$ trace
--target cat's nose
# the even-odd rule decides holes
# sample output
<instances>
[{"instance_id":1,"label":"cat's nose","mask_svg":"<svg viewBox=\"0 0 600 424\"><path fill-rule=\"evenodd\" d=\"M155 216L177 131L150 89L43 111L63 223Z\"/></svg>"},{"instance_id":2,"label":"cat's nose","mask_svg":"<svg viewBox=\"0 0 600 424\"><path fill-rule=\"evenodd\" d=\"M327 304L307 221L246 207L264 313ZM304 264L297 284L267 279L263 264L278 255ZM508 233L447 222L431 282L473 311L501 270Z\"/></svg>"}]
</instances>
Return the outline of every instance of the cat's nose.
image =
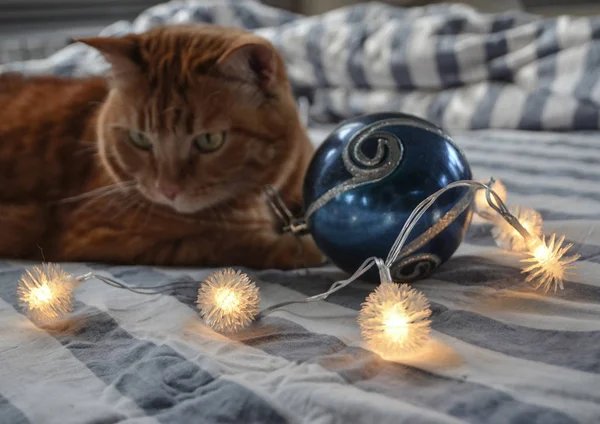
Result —
<instances>
[{"instance_id":1,"label":"cat's nose","mask_svg":"<svg viewBox=\"0 0 600 424\"><path fill-rule=\"evenodd\" d=\"M179 193L180 191L179 187L175 184L166 182L157 182L157 188L159 192L163 194L166 198L170 200L174 200Z\"/></svg>"}]
</instances>

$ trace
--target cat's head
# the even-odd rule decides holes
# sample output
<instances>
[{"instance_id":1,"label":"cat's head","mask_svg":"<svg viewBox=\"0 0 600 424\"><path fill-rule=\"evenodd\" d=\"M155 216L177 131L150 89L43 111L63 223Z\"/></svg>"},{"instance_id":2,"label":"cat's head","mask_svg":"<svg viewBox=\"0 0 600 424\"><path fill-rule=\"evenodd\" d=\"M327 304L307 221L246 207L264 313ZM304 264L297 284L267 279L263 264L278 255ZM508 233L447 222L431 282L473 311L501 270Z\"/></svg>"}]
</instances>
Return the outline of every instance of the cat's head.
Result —
<instances>
[{"instance_id":1,"label":"cat's head","mask_svg":"<svg viewBox=\"0 0 600 424\"><path fill-rule=\"evenodd\" d=\"M181 213L193 213L225 201L250 190L256 191L266 184L277 184L277 180L292 163L299 150L305 149L307 141L300 124L281 56L267 40L238 30L209 26L191 27L161 27L140 35L130 35L120 38L92 38L80 40L100 51L112 66L111 90L98 118L99 153L105 167L116 181L132 183L148 200L168 206Z\"/></svg>"}]
</instances>

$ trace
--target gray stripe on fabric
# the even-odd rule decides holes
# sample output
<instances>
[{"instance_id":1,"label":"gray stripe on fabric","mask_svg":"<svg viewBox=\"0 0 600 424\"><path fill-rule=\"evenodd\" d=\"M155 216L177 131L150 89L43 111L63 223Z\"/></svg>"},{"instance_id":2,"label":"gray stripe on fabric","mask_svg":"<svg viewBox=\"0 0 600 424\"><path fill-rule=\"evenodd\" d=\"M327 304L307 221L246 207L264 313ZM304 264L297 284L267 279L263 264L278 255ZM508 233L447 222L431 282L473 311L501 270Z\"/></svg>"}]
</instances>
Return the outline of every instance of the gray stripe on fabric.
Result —
<instances>
[{"instance_id":1,"label":"gray stripe on fabric","mask_svg":"<svg viewBox=\"0 0 600 424\"><path fill-rule=\"evenodd\" d=\"M510 324L503 323L473 312L458 310L451 310L440 304L432 304L432 328L443 333L471 344L502 353L515 357L581 371L600 374L600 351L598 347L600 340L600 331L579 331L575 332L536 329ZM492 339L489 334L495 335ZM573 350L574 345L577 349Z\"/></svg>"},{"instance_id":2,"label":"gray stripe on fabric","mask_svg":"<svg viewBox=\"0 0 600 424\"><path fill-rule=\"evenodd\" d=\"M542 21L537 24L538 26L535 37L536 41L536 53L537 59L536 63L537 77L537 89L528 96L524 105L523 114L519 124L519 128L531 130L540 130L544 128L543 115L547 102L551 95L550 89L556 73L556 53L559 49L556 28L556 23L551 21Z\"/></svg>"},{"instance_id":3,"label":"gray stripe on fabric","mask_svg":"<svg viewBox=\"0 0 600 424\"><path fill-rule=\"evenodd\" d=\"M579 220L587 220L596 219L600 216L600 212L594 213L575 214L563 211L556 211L544 209L536 209L542 216L545 221L563 221L568 220L572 221Z\"/></svg>"},{"instance_id":4,"label":"gray stripe on fabric","mask_svg":"<svg viewBox=\"0 0 600 424\"><path fill-rule=\"evenodd\" d=\"M461 147L466 151L467 155L472 151L494 155L494 157L502 157L509 161L513 157L524 157L533 159L537 162L545 162L549 160L557 160L562 163L571 165L581 169L583 164L590 165L600 165L600 154L596 157L580 157L574 158L560 154L553 154L538 152L531 152L521 149L496 149L490 143L478 145L477 146L469 143L464 143Z\"/></svg>"},{"instance_id":5,"label":"gray stripe on fabric","mask_svg":"<svg viewBox=\"0 0 600 424\"><path fill-rule=\"evenodd\" d=\"M455 87L462 84L460 69L456 52L456 34L460 33L466 22L464 18L453 18L449 19L442 25L437 33L438 35L436 42L436 62L438 74L443 87Z\"/></svg>"},{"instance_id":6,"label":"gray stripe on fabric","mask_svg":"<svg viewBox=\"0 0 600 424\"><path fill-rule=\"evenodd\" d=\"M522 146L531 143L532 138L538 140L540 146L549 147L572 147L579 150L588 149L595 155L599 155L598 148L599 143L597 135L591 137L585 131L576 135L573 133L552 133L548 134L540 133L532 134L527 132L511 131L508 134L500 132L490 133L480 132L480 133L463 136L469 140L474 140L492 142ZM589 140L579 142L572 139L568 139L569 137L581 139L587 138ZM456 140L460 141L462 137L458 136Z\"/></svg>"},{"instance_id":7,"label":"gray stripe on fabric","mask_svg":"<svg viewBox=\"0 0 600 424\"><path fill-rule=\"evenodd\" d=\"M579 101L574 112L573 116L573 120L572 127L578 129L583 129L587 130L599 128L600 112L597 106L593 102L585 100L587 101Z\"/></svg>"},{"instance_id":8,"label":"gray stripe on fabric","mask_svg":"<svg viewBox=\"0 0 600 424\"><path fill-rule=\"evenodd\" d=\"M432 329L457 338L467 343L515 357L587 372L600 373L600 351L597 347L600 343L600 331L572 332L535 329L516 325L502 323L478 314L461 310L451 310L440 304L431 302L432 316ZM313 272L309 278L272 271L259 274L261 280L278 284L309 296L324 292L335 281L329 273L326 278ZM330 297L325 301L359 311L361 304L369 294L370 290L350 285ZM564 346L578 346L577 356ZM345 278L344 274L340 272L339 279Z\"/></svg>"},{"instance_id":9,"label":"gray stripe on fabric","mask_svg":"<svg viewBox=\"0 0 600 424\"><path fill-rule=\"evenodd\" d=\"M214 22L214 18L213 14L205 7L199 6L194 9L194 10L192 15L194 20L194 21L198 22L207 23L212 23Z\"/></svg>"},{"instance_id":10,"label":"gray stripe on fabric","mask_svg":"<svg viewBox=\"0 0 600 424\"><path fill-rule=\"evenodd\" d=\"M476 256L463 255L454 258L438 269L433 276L435 280L447 282L463 286L473 286L490 288L496 290L501 290L515 288L523 285L523 277L520 269L496 263L492 260ZM576 302L600 304L600 287L574 282L566 280L564 289L553 293L551 297L572 302ZM522 299L524 305L527 301L534 306L543 303L543 299Z\"/></svg>"},{"instance_id":11,"label":"gray stripe on fabric","mask_svg":"<svg viewBox=\"0 0 600 424\"><path fill-rule=\"evenodd\" d=\"M489 259L476 256L466 256L462 255L453 258L438 269L432 277L436 280L449 282L458 285L487 287L499 290L511 288L525 284L521 269L499 264ZM90 268L110 272L114 277L122 279L133 285L140 284L146 285L151 281L162 284L172 280L166 279L165 275L145 267L115 267L96 264L88 264ZM566 280L564 289L557 292L552 296L566 301L600 303L600 287L574 282ZM479 244L473 240L487 238L490 242L489 225L472 226L464 242L472 244ZM194 287L173 290L168 293L190 307L195 308L189 299L194 299L196 295ZM185 277L180 277L177 281L186 281ZM324 284L319 292L326 291ZM333 279L327 279L329 284L333 283ZM316 274L318 278L323 279L322 275ZM335 274L341 279L345 276ZM297 276L293 276L290 278L303 278ZM296 287L289 288L299 291ZM255 272L248 270L251 274ZM259 271L258 275L263 276ZM312 274L309 278L313 278Z\"/></svg>"},{"instance_id":12,"label":"gray stripe on fabric","mask_svg":"<svg viewBox=\"0 0 600 424\"><path fill-rule=\"evenodd\" d=\"M392 53L390 59L391 74L395 82L396 88L400 90L414 89L415 87L412 81L408 64L407 63L407 58L406 49L412 29L410 25L403 24L403 26L394 31L392 35L391 45Z\"/></svg>"},{"instance_id":13,"label":"gray stripe on fabric","mask_svg":"<svg viewBox=\"0 0 600 424\"><path fill-rule=\"evenodd\" d=\"M26 417L24 413L6 398L0 394L0 424L29 424L30 420Z\"/></svg>"},{"instance_id":14,"label":"gray stripe on fabric","mask_svg":"<svg viewBox=\"0 0 600 424\"><path fill-rule=\"evenodd\" d=\"M556 20L543 22L541 27L536 34L536 52L538 60L537 65L538 86L544 87L549 89L552 85L556 75L556 69L557 65L556 54L560 50L560 46L558 36L558 32Z\"/></svg>"},{"instance_id":15,"label":"gray stripe on fabric","mask_svg":"<svg viewBox=\"0 0 600 424\"><path fill-rule=\"evenodd\" d=\"M579 81L574 90L574 96L579 100L574 115L574 120L573 124L574 128L584 128L586 129L597 128L600 121L600 113L598 107L599 106L590 100L590 95L593 91L600 78L600 71L598 68L600 64L600 47L597 41L600 37L600 21L590 19L589 23L591 27L591 40L596 42L589 43L584 65L585 74L581 76Z\"/></svg>"},{"instance_id":16,"label":"gray stripe on fabric","mask_svg":"<svg viewBox=\"0 0 600 424\"><path fill-rule=\"evenodd\" d=\"M459 418L476 418L490 423L505 422L507 414L516 420L525 419L534 420L529 422L546 422L556 419L572 422L569 417L558 411L518 401L508 394L483 385L437 375L411 366L385 361L372 352L356 347L349 347L336 337L312 332L297 324L283 318L267 317L233 336L234 340L259 349L271 355L278 356L297 363L314 363L343 377L347 383L364 390L426 406ZM117 267L107 270L116 278L126 278L129 284L157 282L165 279L165 275L144 267ZM175 290L169 294L191 308L196 309L191 300L196 289L190 287ZM290 283L290 288L297 290L304 282ZM439 396L444 396L446 402L439 404ZM390 384L389 376L399 377ZM261 277L256 280L269 281L262 278L263 273L258 273ZM304 278L292 274L291 279ZM422 389L414 391L415 383ZM282 279L290 276L283 272ZM355 299L361 300L364 296Z\"/></svg>"},{"instance_id":17,"label":"gray stripe on fabric","mask_svg":"<svg viewBox=\"0 0 600 424\"><path fill-rule=\"evenodd\" d=\"M346 19L347 22L357 25L353 30L347 40L347 44L346 48L348 52L348 57L346 67L355 88L362 88L366 89L370 88L363 68L364 56L364 44L368 36L368 32L366 28L366 23L363 22L366 11L366 5L360 5L349 9Z\"/></svg>"},{"instance_id":18,"label":"gray stripe on fabric","mask_svg":"<svg viewBox=\"0 0 600 424\"><path fill-rule=\"evenodd\" d=\"M313 23L309 32L306 38L306 49L307 57L310 58L310 62L316 79L318 87L326 87L330 85L324 68L322 54L322 46L321 46L324 30L324 25L322 21L318 20Z\"/></svg>"},{"instance_id":19,"label":"gray stripe on fabric","mask_svg":"<svg viewBox=\"0 0 600 424\"><path fill-rule=\"evenodd\" d=\"M316 122L336 123L340 121L343 117L338 114L333 105L331 98L331 90L325 89L321 89L314 92L313 102L311 106L311 112L310 110L311 117ZM361 111L356 111L357 115L363 112ZM355 110L351 111L355 113Z\"/></svg>"},{"instance_id":20,"label":"gray stripe on fabric","mask_svg":"<svg viewBox=\"0 0 600 424\"><path fill-rule=\"evenodd\" d=\"M454 417L471 421L491 423L520 422L574 422L571 418L557 410L521 402L504 392L493 389L484 385L437 375L415 367L383 360L380 356L361 348L346 346L341 340L329 335L314 333L297 324L282 318L266 317L236 336L235 340L277 356L299 363L313 363L339 375L349 384L368 392L373 392L445 413Z\"/></svg>"},{"instance_id":21,"label":"gray stripe on fabric","mask_svg":"<svg viewBox=\"0 0 600 424\"><path fill-rule=\"evenodd\" d=\"M538 131L542 130L544 124L542 120L543 112L548 99L551 95L550 91L537 89L537 90L528 94L523 107L521 119L518 124L518 128L523 130Z\"/></svg>"},{"instance_id":22,"label":"gray stripe on fabric","mask_svg":"<svg viewBox=\"0 0 600 424\"><path fill-rule=\"evenodd\" d=\"M502 92L502 87L498 84L490 84L487 88L486 93L482 98L475 110L476 110L472 117L470 127L473 129L477 129L490 128L494 109Z\"/></svg>"},{"instance_id":23,"label":"gray stripe on fabric","mask_svg":"<svg viewBox=\"0 0 600 424\"><path fill-rule=\"evenodd\" d=\"M238 1L235 0L228 2L228 7L230 7L238 20L242 23L244 28L250 30L263 27L257 18L248 7L244 5L240 5Z\"/></svg>"},{"instance_id":24,"label":"gray stripe on fabric","mask_svg":"<svg viewBox=\"0 0 600 424\"><path fill-rule=\"evenodd\" d=\"M488 161L479 159L475 160L471 159L469 161L471 166L480 167L496 171L508 170L523 174L526 176L536 175L534 176L546 176L554 178L559 178L563 177L568 178L572 178L578 180L596 182L600 181L600 174L593 174L589 173L584 170L581 171L573 169L557 169L550 166L546 169L542 169L514 164L509 164L505 162ZM600 195L600 185L598 190L592 192ZM573 192L577 193L579 189L574 188Z\"/></svg>"},{"instance_id":25,"label":"gray stripe on fabric","mask_svg":"<svg viewBox=\"0 0 600 424\"><path fill-rule=\"evenodd\" d=\"M455 90L443 90L438 94L428 107L427 114L428 119L437 125L443 128L444 121L444 117L450 103L455 93Z\"/></svg>"},{"instance_id":26,"label":"gray stripe on fabric","mask_svg":"<svg viewBox=\"0 0 600 424\"><path fill-rule=\"evenodd\" d=\"M600 192L583 191L580 189L570 189L554 187L541 187L537 185L527 185L520 182L516 184L505 178L501 180L508 190L509 192L513 192L520 195L545 195L566 198L564 199L576 197L584 198L600 202Z\"/></svg>"},{"instance_id":27,"label":"gray stripe on fabric","mask_svg":"<svg viewBox=\"0 0 600 424\"><path fill-rule=\"evenodd\" d=\"M451 16L453 17L448 17L441 24L437 26L435 33L438 35L459 35L464 33L464 29L467 23L467 18L464 16Z\"/></svg>"},{"instance_id":28,"label":"gray stripe on fabric","mask_svg":"<svg viewBox=\"0 0 600 424\"><path fill-rule=\"evenodd\" d=\"M503 32L513 28L516 26L516 20L513 13L499 13L493 16L493 21L491 27L491 32L494 33L499 32Z\"/></svg>"},{"instance_id":29,"label":"gray stripe on fabric","mask_svg":"<svg viewBox=\"0 0 600 424\"><path fill-rule=\"evenodd\" d=\"M489 247L496 245L491 234L492 225L484 225L472 226L470 230L465 237L464 241L473 245ZM594 263L600 263L600 246L584 244L569 240L565 240L565 243L572 243L573 247L568 251L574 254L577 253L581 255L581 261L586 261Z\"/></svg>"},{"instance_id":30,"label":"gray stripe on fabric","mask_svg":"<svg viewBox=\"0 0 600 424\"><path fill-rule=\"evenodd\" d=\"M366 4L358 4L347 9L347 13L345 21L350 24L359 23L363 23L366 15L368 12L368 8Z\"/></svg>"},{"instance_id":31,"label":"gray stripe on fabric","mask_svg":"<svg viewBox=\"0 0 600 424\"><path fill-rule=\"evenodd\" d=\"M73 329L59 334L48 333L58 341L76 358L90 369L101 381L113 386L122 394L131 399L149 415L164 423L185 422L221 423L285 423L286 419L263 399L257 396L249 390L232 382L214 377L195 363L186 359L170 347L138 339L123 330L111 316L102 311L75 301L75 309L87 313ZM19 310L16 294L17 281L23 270L0 271L0 297Z\"/></svg>"},{"instance_id":32,"label":"gray stripe on fabric","mask_svg":"<svg viewBox=\"0 0 600 424\"><path fill-rule=\"evenodd\" d=\"M515 20L513 16L505 15L501 15L494 18L491 28L492 33L487 35L485 41L485 52L489 78L493 80L507 81L512 79L512 71L506 62L506 56L509 51L508 41L506 35L506 30L513 28L515 24Z\"/></svg>"}]
</instances>

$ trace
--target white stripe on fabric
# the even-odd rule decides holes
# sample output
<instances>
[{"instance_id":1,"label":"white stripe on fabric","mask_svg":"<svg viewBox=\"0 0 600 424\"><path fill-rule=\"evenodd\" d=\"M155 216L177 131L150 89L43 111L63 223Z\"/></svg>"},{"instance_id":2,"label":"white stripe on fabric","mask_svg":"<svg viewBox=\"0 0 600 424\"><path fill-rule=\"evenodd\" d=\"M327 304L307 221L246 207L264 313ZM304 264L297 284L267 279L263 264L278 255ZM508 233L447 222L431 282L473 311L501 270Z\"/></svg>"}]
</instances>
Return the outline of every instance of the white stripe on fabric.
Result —
<instances>
[{"instance_id":1,"label":"white stripe on fabric","mask_svg":"<svg viewBox=\"0 0 600 424\"><path fill-rule=\"evenodd\" d=\"M489 167L473 165L473 162L471 165L473 171L479 175L483 175L492 173L501 179L514 185L518 185L520 190L534 194L561 197L563 201L567 198L582 200L589 200L594 202L596 211L600 206L600 186L597 182L580 180L573 178L553 178L547 175L536 175L523 173L506 169L490 170Z\"/></svg>"},{"instance_id":2,"label":"white stripe on fabric","mask_svg":"<svg viewBox=\"0 0 600 424\"><path fill-rule=\"evenodd\" d=\"M536 87L537 83L537 70L536 61L537 57L536 50L536 33L539 26L539 22L533 22L509 30L505 33L508 45L508 53L505 57L508 68L512 70L514 74L514 80L517 85L529 91L533 91Z\"/></svg>"},{"instance_id":3,"label":"white stripe on fabric","mask_svg":"<svg viewBox=\"0 0 600 424\"><path fill-rule=\"evenodd\" d=\"M528 157L535 161L542 161L546 162L551 166L555 164L561 164L569 166L577 166L581 169L582 164L586 167L591 167L591 165L587 165L585 161L591 161L592 164L600 163L600 149L594 148L588 149L558 146L539 142L536 138L534 133L526 133L530 136L528 140L523 140L522 143L514 143L519 138L511 138L507 140L505 137L493 138L488 138L483 131L475 133L458 133L453 136L458 144L466 150L481 151L486 151L495 155L509 160L514 157ZM597 149L597 155L593 150Z\"/></svg>"},{"instance_id":4,"label":"white stripe on fabric","mask_svg":"<svg viewBox=\"0 0 600 424\"><path fill-rule=\"evenodd\" d=\"M526 157L521 157L517 155L507 155L499 154L492 156L483 149L471 149L467 146L463 146L469 161L475 164L479 162L483 164L488 163L492 166L496 166L501 169L501 172L505 172L503 168L508 171L520 174L527 177L537 172L541 172L552 178L552 182L557 181L563 181L571 185L575 193L579 187L593 189L600 194L600 183L592 183L588 185L592 179L600 181L600 167L592 165L578 165L575 161L569 162L565 161L561 162L557 160L547 160L543 156L537 160L528 156ZM581 174L588 178L580 180L577 174ZM569 172L576 174L573 176L568 176ZM520 168L524 171L518 171L513 168ZM579 183L588 183L580 186Z\"/></svg>"},{"instance_id":5,"label":"white stripe on fabric","mask_svg":"<svg viewBox=\"0 0 600 424\"><path fill-rule=\"evenodd\" d=\"M384 88L394 90L396 83L391 73L392 53L392 41L394 33L397 29L397 24L394 22L382 23L382 25L369 36L364 45L364 52L365 66L363 66L364 73L368 82L371 87Z\"/></svg>"},{"instance_id":6,"label":"white stripe on fabric","mask_svg":"<svg viewBox=\"0 0 600 424\"><path fill-rule=\"evenodd\" d=\"M108 387L53 337L35 326L24 316L13 309L10 305L0 298L0 351L2 355L0 371L0 392L27 415L32 422L61 423L69 422L69 417L75 422L77 417L85 417L85 421L95 421L102 422L111 417L117 421L127 417L139 423L158 424L153 418L145 416L144 412L128 398L124 397L113 387Z\"/></svg>"},{"instance_id":7,"label":"white stripe on fabric","mask_svg":"<svg viewBox=\"0 0 600 424\"><path fill-rule=\"evenodd\" d=\"M557 36L561 49L556 56L556 75L552 84L552 92L568 95L572 95L577 84L581 79L586 69L586 60L587 54L590 48L590 40L592 36L590 22L588 18L582 18L576 19L566 16L558 17L556 28L557 32Z\"/></svg>"},{"instance_id":8,"label":"white stripe on fabric","mask_svg":"<svg viewBox=\"0 0 600 424\"><path fill-rule=\"evenodd\" d=\"M582 220L574 221L558 220L545 223L544 227L545 231L561 234L568 234L570 240L581 244L585 244L591 246L596 246L600 247L600 223L598 220L594 221L590 220ZM600 207L598 210L598 214L600 217Z\"/></svg>"},{"instance_id":9,"label":"white stripe on fabric","mask_svg":"<svg viewBox=\"0 0 600 424\"><path fill-rule=\"evenodd\" d=\"M325 33L323 42L321 43L322 47L322 59L324 70L327 76L328 80L336 86L345 87L353 87L352 80L345 65L348 61L349 49L346 48L348 40L354 29L343 22L340 22L338 27L326 26L324 29Z\"/></svg>"},{"instance_id":10,"label":"white stripe on fabric","mask_svg":"<svg viewBox=\"0 0 600 424\"><path fill-rule=\"evenodd\" d=\"M483 286L465 286L445 281L440 281L430 278L419 285L419 289L432 301L448 307L449 309L470 311L507 324L537 329L560 331L600 331L600 304L586 303L558 299L550 294L546 295L532 291L528 286L521 285L508 289L500 290Z\"/></svg>"},{"instance_id":11,"label":"white stripe on fabric","mask_svg":"<svg viewBox=\"0 0 600 424\"><path fill-rule=\"evenodd\" d=\"M463 83L477 83L488 79L488 70L485 64L486 60L485 39L479 34L467 34L458 35L456 38L455 52L460 71L460 78Z\"/></svg>"},{"instance_id":12,"label":"white stripe on fabric","mask_svg":"<svg viewBox=\"0 0 600 424\"><path fill-rule=\"evenodd\" d=\"M562 212L574 215L588 216L592 213L599 211L599 205L597 201L582 198L578 198L575 203L570 199L566 199L560 196L554 196L546 194L521 194L508 191L509 205L520 205L536 209L543 209L555 212ZM493 176L503 181L503 177L491 172L477 172L476 170L475 175L477 179L486 180Z\"/></svg>"},{"instance_id":13,"label":"white stripe on fabric","mask_svg":"<svg viewBox=\"0 0 600 424\"><path fill-rule=\"evenodd\" d=\"M428 110L431 104L435 99L437 93L433 93L424 91L413 91L407 93L404 97L402 108L401 112L413 115L422 118L427 119Z\"/></svg>"},{"instance_id":14,"label":"white stripe on fabric","mask_svg":"<svg viewBox=\"0 0 600 424\"><path fill-rule=\"evenodd\" d=\"M281 37L281 45L286 46L286 55L288 75L292 81L299 82L303 84L317 85L317 81L312 64L308 58L307 45L306 40L312 25L296 25L282 32Z\"/></svg>"},{"instance_id":15,"label":"white stripe on fabric","mask_svg":"<svg viewBox=\"0 0 600 424\"><path fill-rule=\"evenodd\" d=\"M450 132L457 128L462 128L469 127L473 114L476 110L477 106L485 94L487 87L487 83L480 83L456 89L446 110L443 117L443 126Z\"/></svg>"},{"instance_id":16,"label":"white stripe on fabric","mask_svg":"<svg viewBox=\"0 0 600 424\"><path fill-rule=\"evenodd\" d=\"M517 128L521 119L523 112L527 96L525 91L518 86L505 84L501 91L496 104L493 110L490 120L490 128Z\"/></svg>"},{"instance_id":17,"label":"white stripe on fabric","mask_svg":"<svg viewBox=\"0 0 600 424\"><path fill-rule=\"evenodd\" d=\"M436 88L440 87L441 83L440 77L437 71L436 50L436 45L432 41L432 32L438 25L441 20L440 16L429 16L421 18L423 25L418 30L412 31L406 42L406 50L408 69L413 85L418 88Z\"/></svg>"},{"instance_id":18,"label":"white stripe on fabric","mask_svg":"<svg viewBox=\"0 0 600 424\"><path fill-rule=\"evenodd\" d=\"M574 114L577 109L579 102L575 99L571 97L561 96L550 96L548 100L545 102L542 114L542 128L546 130L552 130L572 127Z\"/></svg>"},{"instance_id":19,"label":"white stripe on fabric","mask_svg":"<svg viewBox=\"0 0 600 424\"><path fill-rule=\"evenodd\" d=\"M240 21L235 14L233 9L224 4L219 5L219 6L211 8L213 15L214 22L219 25L229 26L236 27L243 27L243 25Z\"/></svg>"},{"instance_id":20,"label":"white stripe on fabric","mask_svg":"<svg viewBox=\"0 0 600 424\"><path fill-rule=\"evenodd\" d=\"M469 344L447 335L434 331L432 335L455 351L455 360L463 363L455 367L448 366L444 369L444 358L450 361L454 358L433 357L431 367L439 374L474 382L496 388L503 388L519 400L561 410L583 422L589 422L600 416L599 398L595 389L600 383L600 375L571 370L555 366L516 358Z\"/></svg>"}]
</instances>

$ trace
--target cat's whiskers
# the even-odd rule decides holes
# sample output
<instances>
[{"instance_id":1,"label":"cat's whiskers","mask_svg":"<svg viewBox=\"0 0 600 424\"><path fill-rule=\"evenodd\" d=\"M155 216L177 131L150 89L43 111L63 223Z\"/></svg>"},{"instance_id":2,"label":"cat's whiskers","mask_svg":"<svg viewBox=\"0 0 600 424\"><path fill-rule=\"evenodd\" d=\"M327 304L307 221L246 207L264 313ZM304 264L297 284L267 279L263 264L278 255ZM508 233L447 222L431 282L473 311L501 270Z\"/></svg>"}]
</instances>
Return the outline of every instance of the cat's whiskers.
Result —
<instances>
[{"instance_id":1,"label":"cat's whiskers","mask_svg":"<svg viewBox=\"0 0 600 424\"><path fill-rule=\"evenodd\" d=\"M118 193L124 193L135 186L136 181L130 181L116 183L111 185L105 186L86 192L82 194L62 199L54 202L58 204L63 204L67 203L76 202L94 197L103 197L107 195Z\"/></svg>"},{"instance_id":2,"label":"cat's whiskers","mask_svg":"<svg viewBox=\"0 0 600 424\"><path fill-rule=\"evenodd\" d=\"M97 146L95 145L91 146L87 146L80 149L76 152L73 154L76 156L82 156L91 153L96 153L97 151Z\"/></svg>"},{"instance_id":3,"label":"cat's whiskers","mask_svg":"<svg viewBox=\"0 0 600 424\"><path fill-rule=\"evenodd\" d=\"M138 205L142 202L134 198L130 197L129 197L125 199L125 200L120 206L121 206L118 212L117 212L111 217L114 221L120 218L127 212L132 209L133 206ZM119 206L120 205L118 203L117 206Z\"/></svg>"},{"instance_id":4,"label":"cat's whiskers","mask_svg":"<svg viewBox=\"0 0 600 424\"><path fill-rule=\"evenodd\" d=\"M116 206L120 203L126 201L126 198L119 196L115 196L115 193L110 193L101 197L106 203L99 213L99 215L103 215ZM95 198L88 202L87 201L83 207L83 211L98 202L101 198Z\"/></svg>"},{"instance_id":5,"label":"cat's whiskers","mask_svg":"<svg viewBox=\"0 0 600 424\"><path fill-rule=\"evenodd\" d=\"M82 144L97 146L98 143L96 141L90 140L81 140L77 143Z\"/></svg>"},{"instance_id":6,"label":"cat's whiskers","mask_svg":"<svg viewBox=\"0 0 600 424\"><path fill-rule=\"evenodd\" d=\"M137 224L137 216L138 218L140 212L144 209L145 205L146 207L148 205L143 202L139 201L136 202L137 206L135 209L133 215L131 219L132 225L130 226Z\"/></svg>"},{"instance_id":7,"label":"cat's whiskers","mask_svg":"<svg viewBox=\"0 0 600 424\"><path fill-rule=\"evenodd\" d=\"M147 212L146 217L144 220L140 229L145 229L150 221L155 205L154 203L150 203L150 205L147 209Z\"/></svg>"}]
</instances>

